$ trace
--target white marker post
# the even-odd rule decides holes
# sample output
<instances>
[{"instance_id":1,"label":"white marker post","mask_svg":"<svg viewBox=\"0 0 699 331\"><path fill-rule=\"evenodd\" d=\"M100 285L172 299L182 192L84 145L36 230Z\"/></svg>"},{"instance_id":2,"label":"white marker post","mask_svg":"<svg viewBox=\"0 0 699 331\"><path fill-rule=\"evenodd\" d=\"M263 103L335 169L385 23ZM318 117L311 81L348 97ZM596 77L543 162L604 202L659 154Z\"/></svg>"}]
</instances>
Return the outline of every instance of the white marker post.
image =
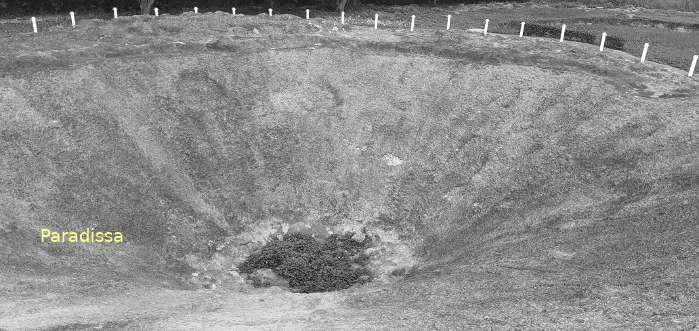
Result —
<instances>
[{"instance_id":1,"label":"white marker post","mask_svg":"<svg viewBox=\"0 0 699 331\"><path fill-rule=\"evenodd\" d=\"M378 29L378 16L380 15L376 14L375 13L375 18L374 25L375 29Z\"/></svg>"},{"instance_id":2,"label":"white marker post","mask_svg":"<svg viewBox=\"0 0 699 331\"><path fill-rule=\"evenodd\" d=\"M566 30L566 26L564 23L561 28L561 33L559 42L563 42L564 40L564 38Z\"/></svg>"},{"instance_id":3,"label":"white marker post","mask_svg":"<svg viewBox=\"0 0 699 331\"><path fill-rule=\"evenodd\" d=\"M194 13L197 14L198 12L198 7L194 7L193 10L194 8Z\"/></svg>"},{"instance_id":4,"label":"white marker post","mask_svg":"<svg viewBox=\"0 0 699 331\"><path fill-rule=\"evenodd\" d=\"M309 20L310 18L310 10L308 9L306 9L306 19Z\"/></svg>"},{"instance_id":5,"label":"white marker post","mask_svg":"<svg viewBox=\"0 0 699 331\"><path fill-rule=\"evenodd\" d=\"M416 16L415 15L411 15L411 22L410 31L412 32L414 31L415 21Z\"/></svg>"},{"instance_id":6,"label":"white marker post","mask_svg":"<svg viewBox=\"0 0 699 331\"><path fill-rule=\"evenodd\" d=\"M71 19L71 25L74 26L76 25L75 18L75 14L72 10L69 14Z\"/></svg>"},{"instance_id":7,"label":"white marker post","mask_svg":"<svg viewBox=\"0 0 699 331\"><path fill-rule=\"evenodd\" d=\"M118 11L116 7L113 7L113 14L115 19L118 18Z\"/></svg>"},{"instance_id":8,"label":"white marker post","mask_svg":"<svg viewBox=\"0 0 699 331\"><path fill-rule=\"evenodd\" d=\"M235 15L236 15L236 8L234 7L232 7L232 14Z\"/></svg>"},{"instance_id":9,"label":"white marker post","mask_svg":"<svg viewBox=\"0 0 699 331\"><path fill-rule=\"evenodd\" d=\"M269 16L273 16L273 9L271 8L268 9Z\"/></svg>"},{"instance_id":10,"label":"white marker post","mask_svg":"<svg viewBox=\"0 0 699 331\"><path fill-rule=\"evenodd\" d=\"M447 23L446 30L450 30L451 22L452 15L447 15Z\"/></svg>"},{"instance_id":11,"label":"white marker post","mask_svg":"<svg viewBox=\"0 0 699 331\"><path fill-rule=\"evenodd\" d=\"M600 51L603 51L604 49L605 44L606 40L607 34L606 32L603 32L601 39L600 47Z\"/></svg>"},{"instance_id":12,"label":"white marker post","mask_svg":"<svg viewBox=\"0 0 699 331\"><path fill-rule=\"evenodd\" d=\"M649 47L649 43L645 43L644 46L643 52L641 58L641 63L644 63L646 58L648 49Z\"/></svg>"},{"instance_id":13,"label":"white marker post","mask_svg":"<svg viewBox=\"0 0 699 331\"><path fill-rule=\"evenodd\" d=\"M694 55L693 58L688 74L688 77L692 77L694 73L696 66L697 62L699 59L699 55Z\"/></svg>"},{"instance_id":14,"label":"white marker post","mask_svg":"<svg viewBox=\"0 0 699 331\"><path fill-rule=\"evenodd\" d=\"M525 22L521 22L521 26L520 30L519 37L523 37L524 34Z\"/></svg>"},{"instance_id":15,"label":"white marker post","mask_svg":"<svg viewBox=\"0 0 699 331\"><path fill-rule=\"evenodd\" d=\"M37 22L35 17L31 17L31 20L33 29L33 33L38 33Z\"/></svg>"},{"instance_id":16,"label":"white marker post","mask_svg":"<svg viewBox=\"0 0 699 331\"><path fill-rule=\"evenodd\" d=\"M344 25L345 23L345 13L343 10L341 13L341 24Z\"/></svg>"},{"instance_id":17,"label":"white marker post","mask_svg":"<svg viewBox=\"0 0 699 331\"><path fill-rule=\"evenodd\" d=\"M484 31L484 35L487 35L489 23L489 19L486 19L485 22Z\"/></svg>"},{"instance_id":18,"label":"white marker post","mask_svg":"<svg viewBox=\"0 0 699 331\"><path fill-rule=\"evenodd\" d=\"M155 7L154 10L155 16L158 17L159 15L159 8Z\"/></svg>"}]
</instances>

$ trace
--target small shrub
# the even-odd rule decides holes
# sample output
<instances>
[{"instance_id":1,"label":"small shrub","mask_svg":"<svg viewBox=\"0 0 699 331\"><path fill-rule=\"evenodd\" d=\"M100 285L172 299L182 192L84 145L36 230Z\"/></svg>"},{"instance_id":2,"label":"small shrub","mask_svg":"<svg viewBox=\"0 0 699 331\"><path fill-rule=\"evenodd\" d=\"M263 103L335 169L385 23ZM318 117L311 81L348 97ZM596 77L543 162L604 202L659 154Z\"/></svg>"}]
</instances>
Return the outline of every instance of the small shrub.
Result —
<instances>
[{"instance_id":1,"label":"small shrub","mask_svg":"<svg viewBox=\"0 0 699 331\"><path fill-rule=\"evenodd\" d=\"M598 39L596 35L586 32L571 30L570 30L566 32L565 39L567 40L585 43L592 44L596 44L596 40Z\"/></svg>"},{"instance_id":2,"label":"small shrub","mask_svg":"<svg viewBox=\"0 0 699 331\"><path fill-rule=\"evenodd\" d=\"M251 274L260 269L271 269L278 275L288 281L291 289L305 293L330 291L348 288L355 284L371 280L371 272L366 268L369 258L363 251L369 246L368 238L362 242L355 241L351 238L352 234L338 235L332 235L324 240L319 240L307 234L301 233L291 233L286 235L281 239L274 237L258 251L250 255L238 268L242 273Z\"/></svg>"},{"instance_id":3,"label":"small shrub","mask_svg":"<svg viewBox=\"0 0 699 331\"><path fill-rule=\"evenodd\" d=\"M543 25L531 23L526 23L524 32L526 36L531 36L544 37L555 38L560 36L561 29L554 26Z\"/></svg>"},{"instance_id":4,"label":"small shrub","mask_svg":"<svg viewBox=\"0 0 699 331\"><path fill-rule=\"evenodd\" d=\"M612 49L619 50L625 50L625 44L624 39L620 38L621 37L608 36L605 42L605 47Z\"/></svg>"},{"instance_id":5,"label":"small shrub","mask_svg":"<svg viewBox=\"0 0 699 331\"><path fill-rule=\"evenodd\" d=\"M559 38L561 33L561 27L531 23L527 23L525 26L524 34L528 36L533 36L553 38ZM568 29L565 35L565 40L568 40L580 42L597 45L601 41L599 35L588 32ZM617 50L624 50L625 43L624 39L616 36L607 36L604 47ZM515 24L517 22L512 22L511 25Z\"/></svg>"}]
</instances>

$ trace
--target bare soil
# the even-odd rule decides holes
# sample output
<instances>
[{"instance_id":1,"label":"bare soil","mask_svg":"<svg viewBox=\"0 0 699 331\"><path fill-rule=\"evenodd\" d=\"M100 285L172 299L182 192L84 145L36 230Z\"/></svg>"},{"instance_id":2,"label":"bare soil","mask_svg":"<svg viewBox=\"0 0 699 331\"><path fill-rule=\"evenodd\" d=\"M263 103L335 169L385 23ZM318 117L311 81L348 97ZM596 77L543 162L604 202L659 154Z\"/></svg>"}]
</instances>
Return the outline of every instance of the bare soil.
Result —
<instances>
[{"instance_id":1,"label":"bare soil","mask_svg":"<svg viewBox=\"0 0 699 331\"><path fill-rule=\"evenodd\" d=\"M124 18L114 21L81 21L77 28L55 27L38 35L16 34L3 38L0 58L0 263L0 328L7 329L381 329L691 329L697 327L699 239L699 82L678 68L656 63L639 64L636 57L617 51L598 52L594 45L460 31L389 29L338 25L335 20L305 20L292 16L239 16L213 14ZM298 294L276 288L256 289L227 278L214 290L203 289L189 275L216 264L207 260L206 242L210 239L254 237L262 225L304 223L338 228L353 223L395 231L421 261L408 275L332 293ZM42 226L75 231L88 226L125 232L129 242L122 246L40 244L37 232ZM219 274L235 269L227 259Z\"/></svg>"}]
</instances>

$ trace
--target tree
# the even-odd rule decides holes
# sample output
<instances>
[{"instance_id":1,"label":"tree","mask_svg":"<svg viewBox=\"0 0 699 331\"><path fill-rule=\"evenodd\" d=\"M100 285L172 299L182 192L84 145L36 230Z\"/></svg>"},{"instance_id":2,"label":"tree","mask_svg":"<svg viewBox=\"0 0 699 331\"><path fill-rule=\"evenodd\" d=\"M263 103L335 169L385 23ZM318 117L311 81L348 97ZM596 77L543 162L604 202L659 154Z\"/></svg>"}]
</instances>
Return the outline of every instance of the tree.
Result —
<instances>
[{"instance_id":1,"label":"tree","mask_svg":"<svg viewBox=\"0 0 699 331\"><path fill-rule=\"evenodd\" d=\"M141 12L142 15L149 15L152 8L155 1L156 0L139 0Z\"/></svg>"},{"instance_id":2,"label":"tree","mask_svg":"<svg viewBox=\"0 0 699 331\"><path fill-rule=\"evenodd\" d=\"M360 0L335 0L335 9L340 12L345 10L348 7L354 8L358 8L360 4Z\"/></svg>"}]
</instances>

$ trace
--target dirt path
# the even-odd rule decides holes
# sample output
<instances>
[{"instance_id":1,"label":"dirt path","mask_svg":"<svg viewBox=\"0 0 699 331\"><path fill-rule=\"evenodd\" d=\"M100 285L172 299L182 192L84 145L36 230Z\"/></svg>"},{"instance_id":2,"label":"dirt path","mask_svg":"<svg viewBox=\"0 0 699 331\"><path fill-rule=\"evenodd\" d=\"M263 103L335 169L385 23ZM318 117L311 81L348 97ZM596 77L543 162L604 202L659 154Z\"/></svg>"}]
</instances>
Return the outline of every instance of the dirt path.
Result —
<instances>
[{"instance_id":1,"label":"dirt path","mask_svg":"<svg viewBox=\"0 0 699 331\"><path fill-rule=\"evenodd\" d=\"M300 294L287 292L276 288L250 290L248 293L232 290L203 290L193 291L150 288L131 291L117 295L90 297L61 297L49 295L43 298L18 301L3 306L0 321L0 328L12 330L25 329L29 320L33 328L46 328L54 330L113 328L142 328L167 330L180 329L228 329L236 327L246 327L273 328L294 326L294 328L307 327L315 320L329 311L340 309L341 295L334 293Z\"/></svg>"},{"instance_id":2,"label":"dirt path","mask_svg":"<svg viewBox=\"0 0 699 331\"><path fill-rule=\"evenodd\" d=\"M566 259L543 267L526 260L512 260L505 262L485 262L463 266L436 266L393 284L372 284L339 292L306 294L291 293L277 288L240 290L228 289L188 291L151 288L129 291L109 296L104 295L87 297L71 296L66 297L50 296L0 305L0 329L24 330L30 321L32 329L59 330L90 329L185 330L332 330L519 329L694 329L699 321L690 308L696 305L696 297L681 284L692 280L678 273L678 283L659 286L651 282L633 284L623 281L612 283L603 280L606 276L597 272L581 274L565 267ZM672 292L676 297L671 300L666 299Z\"/></svg>"}]
</instances>

